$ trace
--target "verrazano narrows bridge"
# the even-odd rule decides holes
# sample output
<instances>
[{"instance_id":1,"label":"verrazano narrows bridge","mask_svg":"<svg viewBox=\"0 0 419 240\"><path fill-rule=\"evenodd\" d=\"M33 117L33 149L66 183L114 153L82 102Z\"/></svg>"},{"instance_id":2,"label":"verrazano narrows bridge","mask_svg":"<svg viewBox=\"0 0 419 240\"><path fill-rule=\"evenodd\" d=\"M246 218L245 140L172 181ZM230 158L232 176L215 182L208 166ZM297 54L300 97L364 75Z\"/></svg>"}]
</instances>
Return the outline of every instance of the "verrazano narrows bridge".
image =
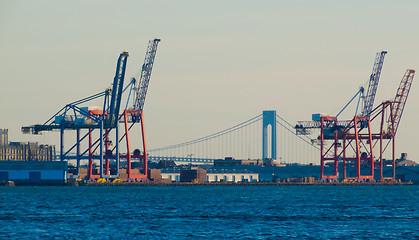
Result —
<instances>
[{"instance_id":1,"label":"verrazano narrows bridge","mask_svg":"<svg viewBox=\"0 0 419 240\"><path fill-rule=\"evenodd\" d=\"M161 147L148 150L148 159L152 161L167 160L171 160L179 162L204 163L211 163L217 159L223 159L227 157L231 157L235 159L276 159L284 163L295 163L302 164L317 163L319 156L319 147L312 142L311 139L304 135L297 135L293 125L288 122L274 111L263 111L263 113L247 120L227 129L202 137L189 141L169 146Z\"/></svg>"}]
</instances>

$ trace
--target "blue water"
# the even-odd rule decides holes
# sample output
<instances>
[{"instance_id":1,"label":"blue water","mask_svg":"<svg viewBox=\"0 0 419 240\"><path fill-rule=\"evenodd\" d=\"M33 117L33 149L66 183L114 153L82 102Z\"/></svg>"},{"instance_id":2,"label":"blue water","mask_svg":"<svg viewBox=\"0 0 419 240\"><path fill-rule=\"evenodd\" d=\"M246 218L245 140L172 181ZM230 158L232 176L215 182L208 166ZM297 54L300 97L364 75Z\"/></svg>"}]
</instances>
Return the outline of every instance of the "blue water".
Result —
<instances>
[{"instance_id":1,"label":"blue water","mask_svg":"<svg viewBox=\"0 0 419 240\"><path fill-rule=\"evenodd\" d=\"M0 187L0 239L121 239L125 238L142 239L419 239L419 214L418 205L419 185L413 186L169 186L59 187Z\"/></svg>"}]
</instances>

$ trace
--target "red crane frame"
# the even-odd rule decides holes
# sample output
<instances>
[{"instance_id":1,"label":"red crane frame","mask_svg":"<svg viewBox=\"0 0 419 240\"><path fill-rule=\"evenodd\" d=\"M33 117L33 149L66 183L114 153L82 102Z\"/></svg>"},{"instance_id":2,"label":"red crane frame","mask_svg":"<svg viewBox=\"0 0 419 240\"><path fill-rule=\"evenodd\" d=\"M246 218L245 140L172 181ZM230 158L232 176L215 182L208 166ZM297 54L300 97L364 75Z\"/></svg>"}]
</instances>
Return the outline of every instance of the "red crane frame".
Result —
<instances>
[{"instance_id":1,"label":"red crane frame","mask_svg":"<svg viewBox=\"0 0 419 240\"><path fill-rule=\"evenodd\" d=\"M320 118L320 124L321 132L319 137L321 145L321 178L329 180L332 179L338 180L338 163L342 160L343 166L343 181L361 181L369 179L374 179L374 169L379 168L380 172L380 177L379 181L396 181L396 174L395 170L396 166L395 155L395 137L407 99L415 72L415 70L408 69L402 79L394 100L384 102L371 111L370 117L366 116L355 116L345 127L339 126L336 117L324 116ZM392 174L389 178L384 176L383 171L385 162L382 156L391 142L391 160ZM356 166L356 177L347 177L346 168L349 165ZM332 175L326 175L324 170L326 166L332 160L334 164L334 171ZM376 119L380 120L379 129L374 134L370 124ZM378 144L379 152L379 158L377 162L374 161L374 147ZM361 175L361 166L366 165L370 168L369 174ZM353 151L352 156L348 157L348 149ZM361 146L365 149L365 153L361 153ZM325 145L329 146L326 151L324 149ZM342 151L337 149L342 146ZM324 134L329 130L329 134ZM386 120L387 115L389 116Z\"/></svg>"}]
</instances>

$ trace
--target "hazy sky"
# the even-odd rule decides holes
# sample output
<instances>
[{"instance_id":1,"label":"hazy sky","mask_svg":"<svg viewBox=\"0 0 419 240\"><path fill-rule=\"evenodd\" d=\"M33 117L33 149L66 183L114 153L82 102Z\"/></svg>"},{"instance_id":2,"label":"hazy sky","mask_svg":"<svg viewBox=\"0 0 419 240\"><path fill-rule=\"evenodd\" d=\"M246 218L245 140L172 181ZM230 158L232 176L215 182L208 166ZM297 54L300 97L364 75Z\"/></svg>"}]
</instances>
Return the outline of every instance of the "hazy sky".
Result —
<instances>
[{"instance_id":1,"label":"hazy sky","mask_svg":"<svg viewBox=\"0 0 419 240\"><path fill-rule=\"evenodd\" d=\"M20 134L20 127L45 121L67 103L99 92L110 86L114 76L117 58L122 51L129 51L126 79L138 72L143 62L148 39L161 38L145 105L145 116L148 144L151 148L173 144L201 137L232 126L259 114L264 110L274 110L290 122L311 119L311 114L318 112L336 114L370 77L376 52L388 50L375 103L393 98L403 75L408 68L419 70L419 1L413 1L42 1L0 1L0 128L9 128L9 141L37 141L55 143L58 135L40 137ZM419 81L415 78L397 137L397 156L406 151L410 159L419 161L418 135L419 111ZM343 117L352 117L354 105Z\"/></svg>"}]
</instances>

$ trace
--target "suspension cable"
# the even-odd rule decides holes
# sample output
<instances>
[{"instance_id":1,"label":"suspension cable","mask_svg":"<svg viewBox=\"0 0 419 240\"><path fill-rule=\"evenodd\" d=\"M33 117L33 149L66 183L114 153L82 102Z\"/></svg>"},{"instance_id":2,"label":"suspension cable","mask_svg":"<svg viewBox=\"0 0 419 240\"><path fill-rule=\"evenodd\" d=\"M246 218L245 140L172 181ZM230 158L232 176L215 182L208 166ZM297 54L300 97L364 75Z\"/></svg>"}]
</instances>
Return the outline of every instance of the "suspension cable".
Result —
<instances>
[{"instance_id":1,"label":"suspension cable","mask_svg":"<svg viewBox=\"0 0 419 240\"><path fill-rule=\"evenodd\" d=\"M249 125L261 119L257 119L263 115L261 114L241 123L229 128L213 134L203 137L193 140L182 143L160 148L153 149L147 150L150 152L155 151L159 151L165 149L176 148L180 147L197 143L211 139L228 133L244 127Z\"/></svg>"}]
</instances>

